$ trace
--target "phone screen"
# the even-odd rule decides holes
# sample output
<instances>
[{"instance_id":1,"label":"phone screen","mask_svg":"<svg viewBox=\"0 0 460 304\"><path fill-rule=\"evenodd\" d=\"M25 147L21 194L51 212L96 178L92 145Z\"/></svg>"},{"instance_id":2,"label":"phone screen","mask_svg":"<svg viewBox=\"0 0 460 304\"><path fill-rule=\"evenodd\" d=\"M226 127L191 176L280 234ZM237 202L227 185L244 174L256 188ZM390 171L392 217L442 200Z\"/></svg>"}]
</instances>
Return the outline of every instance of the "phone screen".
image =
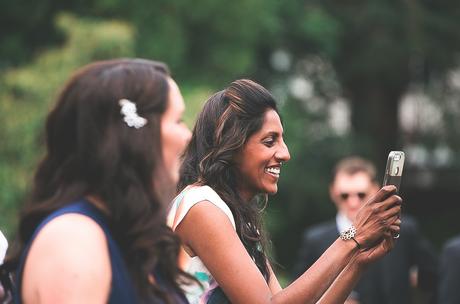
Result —
<instances>
[{"instance_id":1,"label":"phone screen","mask_svg":"<svg viewBox=\"0 0 460 304\"><path fill-rule=\"evenodd\" d=\"M390 185L394 185L397 187L397 191L399 192L404 164L405 156L404 152L400 151L391 151L388 157L384 177L383 186Z\"/></svg>"}]
</instances>

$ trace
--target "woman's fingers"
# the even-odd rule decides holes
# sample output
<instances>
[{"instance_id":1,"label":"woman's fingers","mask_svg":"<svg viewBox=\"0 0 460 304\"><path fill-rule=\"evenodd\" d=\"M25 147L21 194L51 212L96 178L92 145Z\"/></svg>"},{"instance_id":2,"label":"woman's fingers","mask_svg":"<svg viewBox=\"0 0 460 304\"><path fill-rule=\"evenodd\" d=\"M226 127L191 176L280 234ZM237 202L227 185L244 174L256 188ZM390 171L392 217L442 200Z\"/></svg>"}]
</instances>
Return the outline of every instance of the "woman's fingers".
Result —
<instances>
[{"instance_id":1,"label":"woman's fingers","mask_svg":"<svg viewBox=\"0 0 460 304\"><path fill-rule=\"evenodd\" d=\"M380 202L385 200L389 197L394 194L396 194L397 188L393 185L390 185L383 187L369 200L375 202Z\"/></svg>"},{"instance_id":2,"label":"woman's fingers","mask_svg":"<svg viewBox=\"0 0 460 304\"><path fill-rule=\"evenodd\" d=\"M394 235L390 233L391 234L385 234L384 239L385 244L385 248L387 251L387 252L391 250L394 247L395 243L395 239Z\"/></svg>"},{"instance_id":3,"label":"woman's fingers","mask_svg":"<svg viewBox=\"0 0 460 304\"><path fill-rule=\"evenodd\" d=\"M402 203L402 198L397 195L392 195L380 202L379 207L383 210L385 210L390 208L396 205L400 206Z\"/></svg>"},{"instance_id":4,"label":"woman's fingers","mask_svg":"<svg viewBox=\"0 0 460 304\"><path fill-rule=\"evenodd\" d=\"M388 229L392 234L393 236L400 233L400 226L396 225L391 225Z\"/></svg>"},{"instance_id":5,"label":"woman's fingers","mask_svg":"<svg viewBox=\"0 0 460 304\"><path fill-rule=\"evenodd\" d=\"M384 232L388 232L389 236L393 241L393 235L399 234L399 227L401 223L400 218L402 199L396 195L396 187L390 185L382 188L362 207L356 219L355 226L359 232L358 235L362 244L366 247L376 243L374 242L382 237Z\"/></svg>"},{"instance_id":6,"label":"woman's fingers","mask_svg":"<svg viewBox=\"0 0 460 304\"><path fill-rule=\"evenodd\" d=\"M369 219L356 226L358 231L358 236L363 247L372 246L372 244L375 244L374 241L382 237L386 232L389 236L393 236L399 234L400 230L401 221L400 216L400 205L395 205L389 209L385 210L379 209L377 210L373 210L374 214L371 214Z\"/></svg>"},{"instance_id":7,"label":"woman's fingers","mask_svg":"<svg viewBox=\"0 0 460 304\"><path fill-rule=\"evenodd\" d=\"M380 215L383 221L384 221L388 224L392 224L398 219L400 219L400 216L401 206L395 206L381 213L381 215Z\"/></svg>"},{"instance_id":8,"label":"woman's fingers","mask_svg":"<svg viewBox=\"0 0 460 304\"><path fill-rule=\"evenodd\" d=\"M398 214L392 216L391 217L382 219L381 223L382 227L381 228L383 232L383 234L388 233L392 234L393 236L397 234L399 234L400 230L401 220Z\"/></svg>"}]
</instances>

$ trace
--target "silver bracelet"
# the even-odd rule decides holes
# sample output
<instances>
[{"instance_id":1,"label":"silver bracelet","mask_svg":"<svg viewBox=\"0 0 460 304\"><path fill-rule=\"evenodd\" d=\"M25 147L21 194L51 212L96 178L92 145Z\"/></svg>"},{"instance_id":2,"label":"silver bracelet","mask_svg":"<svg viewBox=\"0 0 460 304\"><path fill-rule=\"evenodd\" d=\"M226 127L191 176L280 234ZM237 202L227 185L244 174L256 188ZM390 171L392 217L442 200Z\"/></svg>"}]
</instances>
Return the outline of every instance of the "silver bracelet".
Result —
<instances>
[{"instance_id":1,"label":"silver bracelet","mask_svg":"<svg viewBox=\"0 0 460 304\"><path fill-rule=\"evenodd\" d=\"M345 241L349 240L353 240L356 244L359 250L361 247L360 243L355 239L355 238L357 231L356 229L352 224L349 228L344 231L343 230L340 234L340 238Z\"/></svg>"}]
</instances>

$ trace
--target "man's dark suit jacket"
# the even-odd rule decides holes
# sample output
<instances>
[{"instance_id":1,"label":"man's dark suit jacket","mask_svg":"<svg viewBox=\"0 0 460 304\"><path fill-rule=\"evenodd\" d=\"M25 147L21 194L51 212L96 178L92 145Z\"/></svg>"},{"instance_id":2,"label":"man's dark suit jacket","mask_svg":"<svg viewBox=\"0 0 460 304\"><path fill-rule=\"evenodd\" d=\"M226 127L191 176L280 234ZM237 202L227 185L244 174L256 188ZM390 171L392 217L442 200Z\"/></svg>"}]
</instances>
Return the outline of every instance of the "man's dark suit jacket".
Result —
<instances>
[{"instance_id":1,"label":"man's dark suit jacket","mask_svg":"<svg viewBox=\"0 0 460 304\"><path fill-rule=\"evenodd\" d=\"M411 291L409 279L410 269L414 266L418 267L419 287L429 289L436 285L437 263L436 256L429 243L421 237L415 221L409 217L404 217L402 220L400 237L397 241L393 250L381 259L369 266L354 289L353 294L357 294L361 304L411 304ZM296 278L310 267L339 236L335 220L323 223L307 230L304 234L298 259L294 269L294 274Z\"/></svg>"},{"instance_id":2,"label":"man's dark suit jacket","mask_svg":"<svg viewBox=\"0 0 460 304\"><path fill-rule=\"evenodd\" d=\"M443 249L441 257L440 270L439 299L438 303L443 304L456 304L460 303L460 236L457 237L447 242Z\"/></svg>"}]
</instances>

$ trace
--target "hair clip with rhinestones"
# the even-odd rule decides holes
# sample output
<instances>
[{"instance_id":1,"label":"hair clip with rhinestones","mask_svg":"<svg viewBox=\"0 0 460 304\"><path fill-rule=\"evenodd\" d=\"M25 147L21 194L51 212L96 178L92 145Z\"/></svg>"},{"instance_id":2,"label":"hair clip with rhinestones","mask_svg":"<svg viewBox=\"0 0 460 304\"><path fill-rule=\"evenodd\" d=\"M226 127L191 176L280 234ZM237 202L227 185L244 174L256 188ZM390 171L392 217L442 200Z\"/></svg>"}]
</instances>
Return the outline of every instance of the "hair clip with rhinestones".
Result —
<instances>
[{"instance_id":1,"label":"hair clip with rhinestones","mask_svg":"<svg viewBox=\"0 0 460 304\"><path fill-rule=\"evenodd\" d=\"M147 119L140 117L137 113L137 108L135 103L127 99L119 99L119 104L121 107L120 113L125 117L123 119L128 126L131 127L138 129L142 127L147 123Z\"/></svg>"}]
</instances>

